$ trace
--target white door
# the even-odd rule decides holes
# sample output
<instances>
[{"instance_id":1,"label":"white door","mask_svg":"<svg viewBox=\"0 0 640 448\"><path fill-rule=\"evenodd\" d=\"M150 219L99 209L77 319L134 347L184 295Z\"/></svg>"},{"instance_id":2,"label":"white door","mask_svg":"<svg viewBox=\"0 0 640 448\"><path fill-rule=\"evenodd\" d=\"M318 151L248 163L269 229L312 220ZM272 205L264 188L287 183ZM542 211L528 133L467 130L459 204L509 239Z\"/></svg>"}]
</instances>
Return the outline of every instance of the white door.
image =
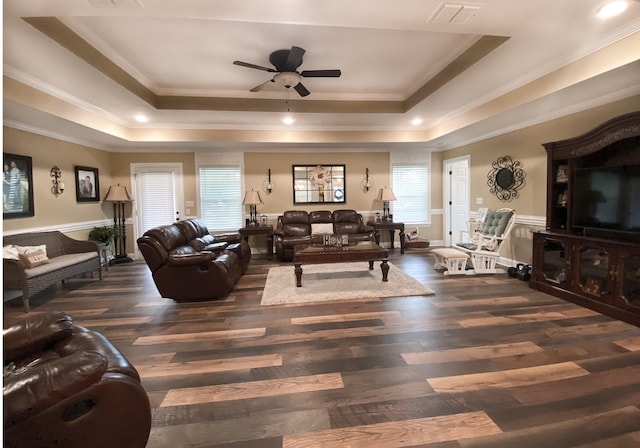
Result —
<instances>
[{"instance_id":1,"label":"white door","mask_svg":"<svg viewBox=\"0 0 640 448\"><path fill-rule=\"evenodd\" d=\"M444 201L445 209L444 232L445 245L449 246L453 243L459 240L460 231L464 231L468 230L470 204L469 175L469 156L465 156L443 161L444 175Z\"/></svg>"},{"instance_id":2,"label":"white door","mask_svg":"<svg viewBox=\"0 0 640 448\"><path fill-rule=\"evenodd\" d=\"M178 220L184 215L183 206L184 202L183 195L183 187L182 164L159 163L141 164L133 163L131 168L134 203L133 223L134 233L134 241L147 230L156 226L170 224ZM133 244L135 248L134 257L139 258L137 244Z\"/></svg>"}]
</instances>

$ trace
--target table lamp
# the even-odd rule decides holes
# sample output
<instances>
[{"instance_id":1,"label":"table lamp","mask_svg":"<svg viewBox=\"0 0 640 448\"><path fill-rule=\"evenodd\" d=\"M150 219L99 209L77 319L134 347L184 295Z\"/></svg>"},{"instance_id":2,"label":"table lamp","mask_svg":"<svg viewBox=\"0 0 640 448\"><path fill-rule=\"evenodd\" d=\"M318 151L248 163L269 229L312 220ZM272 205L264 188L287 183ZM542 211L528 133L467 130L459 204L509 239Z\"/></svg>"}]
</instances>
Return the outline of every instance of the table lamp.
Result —
<instances>
[{"instance_id":1,"label":"table lamp","mask_svg":"<svg viewBox=\"0 0 640 448\"><path fill-rule=\"evenodd\" d=\"M379 190L378 200L383 202L383 219L390 220L390 214L389 201L394 201L397 199L392 190L392 189L385 186Z\"/></svg>"},{"instance_id":2,"label":"table lamp","mask_svg":"<svg viewBox=\"0 0 640 448\"><path fill-rule=\"evenodd\" d=\"M247 191L244 198L243 203L245 205L250 205L250 221L251 225L257 225L257 211L256 206L259 204L263 204L260 197L259 192L252 189L251 191Z\"/></svg>"}]
</instances>

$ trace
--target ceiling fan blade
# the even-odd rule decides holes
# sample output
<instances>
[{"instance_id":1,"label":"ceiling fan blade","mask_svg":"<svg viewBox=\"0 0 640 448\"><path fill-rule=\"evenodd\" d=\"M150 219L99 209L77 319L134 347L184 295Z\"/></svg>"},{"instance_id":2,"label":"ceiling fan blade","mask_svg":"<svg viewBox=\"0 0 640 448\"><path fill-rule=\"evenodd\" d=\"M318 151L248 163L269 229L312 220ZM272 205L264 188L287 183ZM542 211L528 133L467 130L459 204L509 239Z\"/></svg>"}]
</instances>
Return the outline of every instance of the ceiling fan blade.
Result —
<instances>
[{"instance_id":1,"label":"ceiling fan blade","mask_svg":"<svg viewBox=\"0 0 640 448\"><path fill-rule=\"evenodd\" d=\"M276 72L276 70L272 68L269 68L249 63L241 61L233 61L233 64L236 65L251 68L265 71L270 72Z\"/></svg>"},{"instance_id":2,"label":"ceiling fan blade","mask_svg":"<svg viewBox=\"0 0 640 448\"><path fill-rule=\"evenodd\" d=\"M300 73L301 76L306 77L340 77L341 75L341 70L305 70Z\"/></svg>"},{"instance_id":3,"label":"ceiling fan blade","mask_svg":"<svg viewBox=\"0 0 640 448\"><path fill-rule=\"evenodd\" d=\"M250 92L257 92L261 90L269 84L275 82L273 79L268 81L267 81L251 89L250 88Z\"/></svg>"},{"instance_id":4,"label":"ceiling fan blade","mask_svg":"<svg viewBox=\"0 0 640 448\"><path fill-rule=\"evenodd\" d=\"M287 58L286 64L287 68L291 71L295 71L301 65L303 61L303 57L305 50L300 47L292 46L292 47Z\"/></svg>"},{"instance_id":5,"label":"ceiling fan blade","mask_svg":"<svg viewBox=\"0 0 640 448\"><path fill-rule=\"evenodd\" d=\"M294 86L294 88L301 97L304 97L309 95L310 93L302 83L298 83L298 84Z\"/></svg>"}]
</instances>

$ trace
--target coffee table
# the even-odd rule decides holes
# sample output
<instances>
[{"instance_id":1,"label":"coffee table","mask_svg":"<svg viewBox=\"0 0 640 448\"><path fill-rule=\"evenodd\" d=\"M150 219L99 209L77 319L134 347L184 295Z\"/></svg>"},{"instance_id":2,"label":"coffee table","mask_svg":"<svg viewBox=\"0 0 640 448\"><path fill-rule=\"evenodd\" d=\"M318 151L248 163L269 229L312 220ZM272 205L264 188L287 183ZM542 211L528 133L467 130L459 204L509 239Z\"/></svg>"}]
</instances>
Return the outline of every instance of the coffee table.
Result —
<instances>
[{"instance_id":1,"label":"coffee table","mask_svg":"<svg viewBox=\"0 0 640 448\"><path fill-rule=\"evenodd\" d=\"M346 245L339 248L334 246L310 245L297 246L294 255L294 270L296 277L297 287L301 287L302 269L301 264L314 264L333 263L367 261L369 264L369 270L373 270L374 261L381 260L382 281L387 283L389 270L388 261L388 251L373 242L359 242L354 245Z\"/></svg>"}]
</instances>

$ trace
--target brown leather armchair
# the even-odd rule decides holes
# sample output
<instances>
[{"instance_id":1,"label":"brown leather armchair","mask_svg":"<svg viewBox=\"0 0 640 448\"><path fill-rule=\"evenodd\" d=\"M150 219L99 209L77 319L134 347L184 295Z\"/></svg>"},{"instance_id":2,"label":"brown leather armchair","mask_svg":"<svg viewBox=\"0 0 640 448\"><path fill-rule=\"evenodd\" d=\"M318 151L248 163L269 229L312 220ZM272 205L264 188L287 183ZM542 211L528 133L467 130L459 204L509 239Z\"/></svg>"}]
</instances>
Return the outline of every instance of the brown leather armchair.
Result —
<instances>
[{"instance_id":1,"label":"brown leather armchair","mask_svg":"<svg viewBox=\"0 0 640 448\"><path fill-rule=\"evenodd\" d=\"M73 324L72 318L65 312L41 314L31 314L5 328L3 333L4 369L3 399L5 447L66 447L119 448L123 447L142 448L147 444L151 426L151 413L149 399L140 382L138 372L120 352L103 335Z\"/></svg>"},{"instance_id":2,"label":"brown leather armchair","mask_svg":"<svg viewBox=\"0 0 640 448\"><path fill-rule=\"evenodd\" d=\"M145 232L136 242L152 274L154 281L161 296L179 301L208 300L224 297L230 293L238 280L247 269L251 255L248 243L241 238L240 234L210 235L203 221L196 219L191 219L151 229Z\"/></svg>"}]
</instances>

